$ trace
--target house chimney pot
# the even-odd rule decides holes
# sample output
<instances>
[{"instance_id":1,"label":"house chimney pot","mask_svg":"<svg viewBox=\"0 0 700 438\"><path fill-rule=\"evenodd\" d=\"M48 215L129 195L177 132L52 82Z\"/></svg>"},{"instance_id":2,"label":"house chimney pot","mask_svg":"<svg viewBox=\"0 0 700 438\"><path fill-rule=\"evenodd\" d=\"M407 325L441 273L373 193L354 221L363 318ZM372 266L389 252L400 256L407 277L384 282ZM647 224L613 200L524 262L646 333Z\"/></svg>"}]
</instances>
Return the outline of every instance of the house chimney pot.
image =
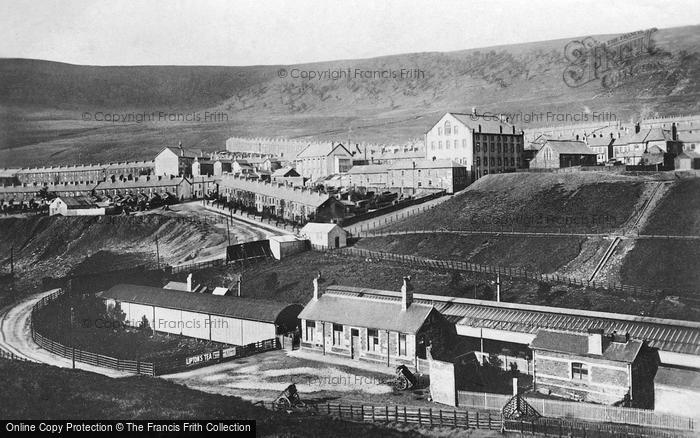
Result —
<instances>
[{"instance_id":1,"label":"house chimney pot","mask_svg":"<svg viewBox=\"0 0 700 438\"><path fill-rule=\"evenodd\" d=\"M588 329L588 354L598 355L602 355L603 351L603 329Z\"/></svg>"},{"instance_id":2,"label":"house chimney pot","mask_svg":"<svg viewBox=\"0 0 700 438\"><path fill-rule=\"evenodd\" d=\"M402 310L405 311L409 308L412 303L413 299L413 291L412 293L413 288L410 282L412 278L409 276L403 276L403 284L401 290L402 302L401 300L402 306Z\"/></svg>"}]
</instances>

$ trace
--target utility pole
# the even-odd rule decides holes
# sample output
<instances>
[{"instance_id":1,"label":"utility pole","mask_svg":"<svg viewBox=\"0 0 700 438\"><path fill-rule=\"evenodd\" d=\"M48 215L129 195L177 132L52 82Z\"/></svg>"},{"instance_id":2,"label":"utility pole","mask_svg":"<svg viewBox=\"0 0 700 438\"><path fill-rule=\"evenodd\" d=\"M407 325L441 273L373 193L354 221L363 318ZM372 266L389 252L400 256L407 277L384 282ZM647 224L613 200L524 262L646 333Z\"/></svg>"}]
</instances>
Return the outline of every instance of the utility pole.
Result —
<instances>
[{"instance_id":1,"label":"utility pole","mask_svg":"<svg viewBox=\"0 0 700 438\"><path fill-rule=\"evenodd\" d=\"M160 270L160 264L159 251L158 238L156 234L155 239L155 240L157 259L157 269Z\"/></svg>"},{"instance_id":2,"label":"utility pole","mask_svg":"<svg viewBox=\"0 0 700 438\"><path fill-rule=\"evenodd\" d=\"M14 273L14 246L12 246L11 249L10 261L11 269L11 274L13 277Z\"/></svg>"},{"instance_id":3,"label":"utility pole","mask_svg":"<svg viewBox=\"0 0 700 438\"><path fill-rule=\"evenodd\" d=\"M231 241L229 225L229 220L227 217L226 220L227 233L228 241L228 246L231 246Z\"/></svg>"},{"instance_id":4,"label":"utility pole","mask_svg":"<svg viewBox=\"0 0 700 438\"><path fill-rule=\"evenodd\" d=\"M71 306L70 311L70 336L71 340L72 360L72 368L75 369L75 351L74 332L73 334L74 328L74 308L75 307Z\"/></svg>"}]
</instances>

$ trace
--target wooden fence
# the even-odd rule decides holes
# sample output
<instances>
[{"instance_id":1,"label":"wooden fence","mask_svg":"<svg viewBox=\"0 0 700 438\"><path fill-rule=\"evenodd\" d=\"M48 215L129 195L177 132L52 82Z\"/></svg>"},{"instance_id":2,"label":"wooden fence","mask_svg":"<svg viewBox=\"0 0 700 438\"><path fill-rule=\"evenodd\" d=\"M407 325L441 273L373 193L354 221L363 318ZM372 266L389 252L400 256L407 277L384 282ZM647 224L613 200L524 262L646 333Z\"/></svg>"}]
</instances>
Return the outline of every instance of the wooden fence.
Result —
<instances>
[{"instance_id":1,"label":"wooden fence","mask_svg":"<svg viewBox=\"0 0 700 438\"><path fill-rule=\"evenodd\" d=\"M535 421L503 420L503 431L517 432L523 435L541 435L553 437L608 438L677 438L681 436L693 436L693 434L676 431L671 431L631 425L607 423L595 423L569 419L547 418L541 418Z\"/></svg>"},{"instance_id":2,"label":"wooden fence","mask_svg":"<svg viewBox=\"0 0 700 438\"><path fill-rule=\"evenodd\" d=\"M136 361L116 358L83 350L57 342L38 332L33 323L36 312L64 294L62 289L43 298L35 304L32 310L31 327L32 338L40 347L56 355L79 362L99 367L103 367L135 374L140 374L154 376L172 373L231 360L281 348L279 340L274 338L253 343L242 346L233 346L199 354L174 356L155 362Z\"/></svg>"},{"instance_id":3,"label":"wooden fence","mask_svg":"<svg viewBox=\"0 0 700 438\"><path fill-rule=\"evenodd\" d=\"M633 294L637 296L658 297L662 291L608 282L590 281L586 279L564 276L556 274L545 274L520 268L483 265L454 260L440 260L423 257L369 250L353 247L347 247L335 249L329 249L325 247L311 246L314 250L334 251L357 256L382 260L399 262L406 265L422 268L450 270L455 271L471 272L515 278L544 282L567 284L571 286L590 287L596 289L602 289L629 294Z\"/></svg>"},{"instance_id":4,"label":"wooden fence","mask_svg":"<svg viewBox=\"0 0 700 438\"><path fill-rule=\"evenodd\" d=\"M379 423L403 423L429 427L466 428L539 434L555 437L616 438L646 437L651 438L668 438L689 435L683 432L662 430L624 424L594 423L570 419L542 418L536 421L504 420L499 408L493 411L469 410L457 408L425 407L413 407L392 405L343 404L330 403L307 404L306 411L312 415L325 415L346 420ZM276 406L271 402L260 402L264 407L274 410Z\"/></svg>"},{"instance_id":5,"label":"wooden fence","mask_svg":"<svg viewBox=\"0 0 700 438\"><path fill-rule=\"evenodd\" d=\"M190 272L204 269L214 267L220 267L226 265L226 255L222 258L207 261L187 263L175 266L170 266L170 273L175 274L185 272Z\"/></svg>"},{"instance_id":6,"label":"wooden fence","mask_svg":"<svg viewBox=\"0 0 700 438\"><path fill-rule=\"evenodd\" d=\"M689 431L700 431L700 422L696 419L657 412L651 410L628 408L577 402L570 402L531 397L526 397L527 402L544 417L563 418L574 418L578 420L583 420L610 423L619 423L649 427ZM511 397L508 395L462 391L458 391L458 405L482 409L491 409L500 410Z\"/></svg>"},{"instance_id":7,"label":"wooden fence","mask_svg":"<svg viewBox=\"0 0 700 438\"><path fill-rule=\"evenodd\" d=\"M135 374L154 375L154 364L150 362L137 361L121 359L86 351L59 343L38 332L34 326L33 321L37 311L63 295L64 291L62 289L44 297L33 306L31 318L32 323L31 328L32 339L42 348L56 355L79 362L99 367L103 367Z\"/></svg>"},{"instance_id":8,"label":"wooden fence","mask_svg":"<svg viewBox=\"0 0 700 438\"><path fill-rule=\"evenodd\" d=\"M318 404L309 404L310 412L351 420L374 422L389 422L406 423L427 426L434 426L468 428L495 430L500 430L502 425L501 416L498 412L476 411L471 411L459 409L450 409L388 405L380 406L363 404L359 405L351 404L322 403ZM273 402L263 402L264 407L275 409Z\"/></svg>"}]
</instances>

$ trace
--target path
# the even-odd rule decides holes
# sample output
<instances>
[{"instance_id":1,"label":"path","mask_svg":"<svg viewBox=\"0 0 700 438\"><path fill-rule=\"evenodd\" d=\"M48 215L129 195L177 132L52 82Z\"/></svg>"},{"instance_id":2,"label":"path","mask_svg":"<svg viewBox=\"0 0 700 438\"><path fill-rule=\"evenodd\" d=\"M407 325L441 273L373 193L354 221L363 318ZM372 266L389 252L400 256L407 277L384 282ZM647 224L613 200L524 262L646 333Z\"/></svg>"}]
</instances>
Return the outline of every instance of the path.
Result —
<instances>
[{"instance_id":1,"label":"path","mask_svg":"<svg viewBox=\"0 0 700 438\"><path fill-rule=\"evenodd\" d=\"M10 352L19 357L27 360L65 368L72 368L71 360L53 354L39 347L32 339L30 325L31 311L34 305L44 297L56 291L54 289L29 296L14 304L0 310L0 349ZM102 374L111 377L123 377L130 374L119 371L76 362L75 368Z\"/></svg>"}]
</instances>

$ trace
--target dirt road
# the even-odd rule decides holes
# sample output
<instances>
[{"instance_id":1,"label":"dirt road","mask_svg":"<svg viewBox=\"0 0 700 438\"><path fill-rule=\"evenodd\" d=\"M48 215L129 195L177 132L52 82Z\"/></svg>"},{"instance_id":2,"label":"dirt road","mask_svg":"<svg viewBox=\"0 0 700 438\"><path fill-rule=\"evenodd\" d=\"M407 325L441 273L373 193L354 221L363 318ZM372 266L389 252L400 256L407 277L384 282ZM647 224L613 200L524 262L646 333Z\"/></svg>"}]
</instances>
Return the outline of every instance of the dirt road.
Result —
<instances>
[{"instance_id":1,"label":"dirt road","mask_svg":"<svg viewBox=\"0 0 700 438\"><path fill-rule=\"evenodd\" d=\"M55 289L28 296L21 301L0 310L0 349L7 351L27 360L67 368L72 368L72 361L53 354L39 347L32 339L30 325L31 309L41 298L54 292ZM111 377L122 377L130 374L122 372L76 362L76 368L101 374Z\"/></svg>"}]
</instances>

